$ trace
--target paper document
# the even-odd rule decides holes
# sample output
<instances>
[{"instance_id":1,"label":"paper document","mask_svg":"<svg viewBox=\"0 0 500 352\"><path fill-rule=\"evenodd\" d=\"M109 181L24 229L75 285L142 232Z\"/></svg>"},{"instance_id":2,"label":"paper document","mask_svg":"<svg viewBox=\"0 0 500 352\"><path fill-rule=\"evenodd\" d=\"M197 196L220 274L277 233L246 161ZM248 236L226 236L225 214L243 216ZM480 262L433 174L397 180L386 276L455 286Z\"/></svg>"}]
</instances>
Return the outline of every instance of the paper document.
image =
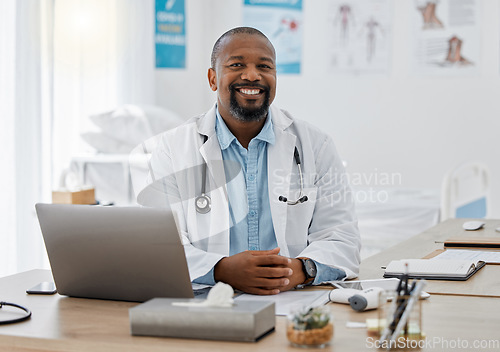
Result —
<instances>
[{"instance_id":1,"label":"paper document","mask_svg":"<svg viewBox=\"0 0 500 352\"><path fill-rule=\"evenodd\" d=\"M276 295L264 295L266 296L247 294L243 294L235 298L236 302L244 300L249 300L272 301L275 303L275 315L287 315L292 308L303 306L318 306L326 304L329 300L329 294L330 290L293 290L291 291L282 292Z\"/></svg>"},{"instance_id":2,"label":"paper document","mask_svg":"<svg viewBox=\"0 0 500 352\"><path fill-rule=\"evenodd\" d=\"M448 249L435 257L430 259L460 260L483 261L489 264L500 264L500 251L482 251L468 250Z\"/></svg>"}]
</instances>

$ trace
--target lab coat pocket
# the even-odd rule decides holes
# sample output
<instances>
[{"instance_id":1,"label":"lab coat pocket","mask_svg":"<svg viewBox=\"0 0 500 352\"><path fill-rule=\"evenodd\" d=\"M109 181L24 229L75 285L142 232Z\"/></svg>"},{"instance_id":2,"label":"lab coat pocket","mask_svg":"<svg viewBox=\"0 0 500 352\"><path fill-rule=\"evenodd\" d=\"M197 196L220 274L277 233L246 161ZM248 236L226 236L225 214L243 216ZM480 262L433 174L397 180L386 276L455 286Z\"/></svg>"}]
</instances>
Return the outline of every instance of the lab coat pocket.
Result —
<instances>
[{"instance_id":1,"label":"lab coat pocket","mask_svg":"<svg viewBox=\"0 0 500 352\"><path fill-rule=\"evenodd\" d=\"M310 187L308 188L304 188L303 195L307 196L307 201L293 205L287 205L286 237L287 243L291 245L298 245L305 248L307 241L308 228L312 220L316 201L317 191L317 187ZM291 197L290 199L294 201L299 198L300 191L298 190L291 193Z\"/></svg>"}]
</instances>

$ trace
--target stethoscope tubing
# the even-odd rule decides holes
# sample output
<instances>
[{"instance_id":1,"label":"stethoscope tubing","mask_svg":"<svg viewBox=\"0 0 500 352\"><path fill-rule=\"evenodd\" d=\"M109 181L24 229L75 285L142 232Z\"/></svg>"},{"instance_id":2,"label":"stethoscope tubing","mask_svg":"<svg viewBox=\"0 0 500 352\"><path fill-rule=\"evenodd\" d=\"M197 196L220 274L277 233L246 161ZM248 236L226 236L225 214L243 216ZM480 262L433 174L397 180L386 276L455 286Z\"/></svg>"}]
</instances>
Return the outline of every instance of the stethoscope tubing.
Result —
<instances>
[{"instance_id":1,"label":"stethoscope tubing","mask_svg":"<svg viewBox=\"0 0 500 352\"><path fill-rule=\"evenodd\" d=\"M210 197L206 194L206 190L207 172L208 166L206 162L202 170L202 174L201 195L195 198L195 207L197 212L201 214L205 214L211 211L211 201ZM295 147L294 152L294 159L297 165L299 173L300 186L300 190L298 199L294 201L289 201L285 196L279 196L278 200L284 202L289 205L295 205L300 204L308 200L308 197L303 195L303 175L301 167L301 162L299 154L297 147ZM206 142L208 137L204 135L204 143Z\"/></svg>"},{"instance_id":2,"label":"stethoscope tubing","mask_svg":"<svg viewBox=\"0 0 500 352\"><path fill-rule=\"evenodd\" d=\"M31 317L32 313L29 309L23 306L13 303L4 302L0 302L0 309L4 306L11 306L22 310L26 312L26 314L21 317L12 319L4 320L0 320L0 325L15 323L23 321Z\"/></svg>"}]
</instances>

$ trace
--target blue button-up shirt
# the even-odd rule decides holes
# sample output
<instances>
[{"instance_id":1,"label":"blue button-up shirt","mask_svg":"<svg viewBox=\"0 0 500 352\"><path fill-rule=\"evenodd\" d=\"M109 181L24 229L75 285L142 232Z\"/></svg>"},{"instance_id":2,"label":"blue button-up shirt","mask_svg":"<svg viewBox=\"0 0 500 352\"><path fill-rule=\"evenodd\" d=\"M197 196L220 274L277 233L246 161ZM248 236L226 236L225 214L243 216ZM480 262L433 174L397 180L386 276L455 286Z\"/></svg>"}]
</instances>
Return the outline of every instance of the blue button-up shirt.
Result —
<instances>
[{"instance_id":1,"label":"blue button-up shirt","mask_svg":"<svg viewBox=\"0 0 500 352\"><path fill-rule=\"evenodd\" d=\"M267 164L267 145L276 143L271 117L267 119L259 134L250 141L247 149L243 147L231 132L218 112L217 113L216 133L221 148L223 160L239 163L245 184L240 184L238 177L228 184L229 209L233 223L230 230L230 256L246 250L265 250L278 247L271 216L267 177L268 173Z\"/></svg>"},{"instance_id":2,"label":"blue button-up shirt","mask_svg":"<svg viewBox=\"0 0 500 352\"><path fill-rule=\"evenodd\" d=\"M248 250L268 250L278 247L272 221L269 198L268 183L267 146L276 142L270 111L263 127L257 136L250 141L247 149L243 147L229 129L222 118L217 108L217 116L215 130L221 148L223 160L238 163L243 174L244 183L238 182L240 178L235 178L228 183L229 210L232 221L232 225L230 229L230 256ZM325 281L342 279L346 276L344 271L316 262L317 274L313 284L317 284ZM207 274L194 280L197 283L215 285L213 267Z\"/></svg>"}]
</instances>

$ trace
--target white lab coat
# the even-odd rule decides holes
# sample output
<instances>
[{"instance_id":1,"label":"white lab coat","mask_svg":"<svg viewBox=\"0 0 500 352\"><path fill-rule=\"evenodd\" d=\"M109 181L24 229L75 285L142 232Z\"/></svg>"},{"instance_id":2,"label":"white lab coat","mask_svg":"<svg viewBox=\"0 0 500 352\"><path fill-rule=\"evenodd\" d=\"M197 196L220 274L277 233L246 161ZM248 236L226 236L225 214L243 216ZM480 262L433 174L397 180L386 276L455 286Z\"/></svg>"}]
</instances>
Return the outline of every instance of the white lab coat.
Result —
<instances>
[{"instance_id":1,"label":"white lab coat","mask_svg":"<svg viewBox=\"0 0 500 352\"><path fill-rule=\"evenodd\" d=\"M344 270L349 278L357 277L360 260L360 238L351 191L346 182L343 165L330 136L305 122L292 118L288 112L279 109L273 105L271 109L275 136L275 145L268 145L268 178L270 206L277 243L281 250L280 254L289 257L307 257L324 264ZM222 258L229 255L229 231L233 220L229 212L226 176L222 162L222 155L215 131L216 111L215 105L211 110L162 135L157 148L151 159L151 166L155 181L160 183L169 205L175 212L188 263L191 280L204 275ZM304 183L304 194L308 196L308 201L297 205L289 205L278 200L281 194L294 201L299 196L299 178L298 169L293 157L296 145L301 158ZM207 191L211 199L211 211L205 214L197 213L194 199L201 194L202 171L207 164ZM227 182L244 182L241 171L237 177Z\"/></svg>"}]
</instances>

